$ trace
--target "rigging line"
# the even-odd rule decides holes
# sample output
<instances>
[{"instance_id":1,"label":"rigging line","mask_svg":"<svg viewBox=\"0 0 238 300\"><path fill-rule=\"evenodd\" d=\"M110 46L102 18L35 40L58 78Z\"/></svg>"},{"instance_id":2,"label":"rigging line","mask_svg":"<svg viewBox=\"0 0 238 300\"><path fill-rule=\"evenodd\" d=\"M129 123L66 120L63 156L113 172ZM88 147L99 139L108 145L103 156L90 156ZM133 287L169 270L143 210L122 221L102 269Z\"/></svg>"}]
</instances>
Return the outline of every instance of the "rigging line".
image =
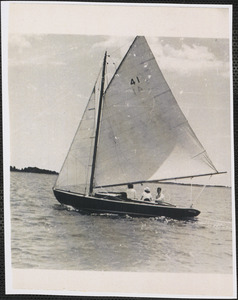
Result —
<instances>
[{"instance_id":1,"label":"rigging line","mask_svg":"<svg viewBox=\"0 0 238 300\"><path fill-rule=\"evenodd\" d=\"M205 152L206 156L203 156L203 161L212 169L216 172L218 173L218 171L208 156L206 152L205 150Z\"/></svg>"},{"instance_id":2,"label":"rigging line","mask_svg":"<svg viewBox=\"0 0 238 300\"><path fill-rule=\"evenodd\" d=\"M113 54L118 51L127 46L127 50L129 47L128 45L131 45L132 41L131 41L129 42L128 42L124 44L118 48L111 52L109 53L112 54Z\"/></svg>"},{"instance_id":3,"label":"rigging line","mask_svg":"<svg viewBox=\"0 0 238 300\"><path fill-rule=\"evenodd\" d=\"M115 61L112 59L110 55L108 55L108 57L110 61L108 63L109 66L113 65L115 70L113 71L115 72L117 68Z\"/></svg>"},{"instance_id":4,"label":"rigging line","mask_svg":"<svg viewBox=\"0 0 238 300\"><path fill-rule=\"evenodd\" d=\"M198 201L197 200L200 196L206 187L207 185L208 184L204 185L202 189L198 195L195 199L194 202Z\"/></svg>"},{"instance_id":5,"label":"rigging line","mask_svg":"<svg viewBox=\"0 0 238 300\"><path fill-rule=\"evenodd\" d=\"M203 154L204 154L203 157L203 161L212 169L217 172L218 172L216 168L209 157L205 149L203 151L199 153L192 157L190 158L193 159Z\"/></svg>"},{"instance_id":6,"label":"rigging line","mask_svg":"<svg viewBox=\"0 0 238 300\"><path fill-rule=\"evenodd\" d=\"M190 158L193 159L197 157L206 152L205 150L201 152Z\"/></svg>"},{"instance_id":7,"label":"rigging line","mask_svg":"<svg viewBox=\"0 0 238 300\"><path fill-rule=\"evenodd\" d=\"M215 170L217 173L218 171L215 166L211 160L208 156L206 152L206 158L207 160L210 164L211 168Z\"/></svg>"},{"instance_id":8,"label":"rigging line","mask_svg":"<svg viewBox=\"0 0 238 300\"><path fill-rule=\"evenodd\" d=\"M105 71L106 77L105 75L106 79L105 82L106 80L106 87L109 83L109 71L108 73L109 67L108 68L107 63L105 67Z\"/></svg>"},{"instance_id":9,"label":"rigging line","mask_svg":"<svg viewBox=\"0 0 238 300\"><path fill-rule=\"evenodd\" d=\"M195 199L194 202L195 203L203 192L207 185L208 184L204 185L202 189ZM209 177L209 181L211 179L212 175Z\"/></svg>"},{"instance_id":10,"label":"rigging line","mask_svg":"<svg viewBox=\"0 0 238 300\"><path fill-rule=\"evenodd\" d=\"M105 67L105 86L107 87L110 81L112 76L111 73L115 74L113 73L116 71L111 72L110 68L111 67L107 65L110 63L107 63ZM115 63L111 63L114 64L114 68L116 68L115 65ZM106 56L109 57L111 56Z\"/></svg>"}]
</instances>

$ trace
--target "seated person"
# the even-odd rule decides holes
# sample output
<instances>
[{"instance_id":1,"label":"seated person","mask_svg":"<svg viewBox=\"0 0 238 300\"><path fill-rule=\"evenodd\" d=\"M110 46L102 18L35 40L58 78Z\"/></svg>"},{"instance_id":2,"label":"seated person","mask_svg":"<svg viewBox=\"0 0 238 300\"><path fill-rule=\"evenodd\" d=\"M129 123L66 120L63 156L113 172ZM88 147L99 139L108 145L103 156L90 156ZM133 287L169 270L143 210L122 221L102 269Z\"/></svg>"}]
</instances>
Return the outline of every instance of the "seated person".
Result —
<instances>
[{"instance_id":1,"label":"seated person","mask_svg":"<svg viewBox=\"0 0 238 300\"><path fill-rule=\"evenodd\" d=\"M133 199L133 200L137 199L137 196L136 191L133 186L133 184L128 184L128 188L126 192L128 200L129 199Z\"/></svg>"},{"instance_id":2,"label":"seated person","mask_svg":"<svg viewBox=\"0 0 238 300\"><path fill-rule=\"evenodd\" d=\"M150 190L147 186L144 190L143 194L142 192L141 200L149 202L153 201L152 200L152 196L150 192Z\"/></svg>"},{"instance_id":3,"label":"seated person","mask_svg":"<svg viewBox=\"0 0 238 300\"><path fill-rule=\"evenodd\" d=\"M165 200L163 199L165 198L160 187L157 188L157 193L155 202L157 202L157 203Z\"/></svg>"}]
</instances>

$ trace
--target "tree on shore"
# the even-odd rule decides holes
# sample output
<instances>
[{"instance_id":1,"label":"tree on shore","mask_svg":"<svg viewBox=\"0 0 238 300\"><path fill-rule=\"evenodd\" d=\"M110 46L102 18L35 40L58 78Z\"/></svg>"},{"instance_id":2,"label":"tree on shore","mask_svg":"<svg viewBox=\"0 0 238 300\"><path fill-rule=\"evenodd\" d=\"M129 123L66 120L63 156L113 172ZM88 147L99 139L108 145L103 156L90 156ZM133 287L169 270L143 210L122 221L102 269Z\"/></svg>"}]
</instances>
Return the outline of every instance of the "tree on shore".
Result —
<instances>
[{"instance_id":1,"label":"tree on shore","mask_svg":"<svg viewBox=\"0 0 238 300\"><path fill-rule=\"evenodd\" d=\"M10 166L10 171L15 172L26 172L31 173L48 174L52 174L54 175L59 174L55 171L47 170L46 169L42 169L35 167L28 167L20 169L18 169L14 166Z\"/></svg>"}]
</instances>

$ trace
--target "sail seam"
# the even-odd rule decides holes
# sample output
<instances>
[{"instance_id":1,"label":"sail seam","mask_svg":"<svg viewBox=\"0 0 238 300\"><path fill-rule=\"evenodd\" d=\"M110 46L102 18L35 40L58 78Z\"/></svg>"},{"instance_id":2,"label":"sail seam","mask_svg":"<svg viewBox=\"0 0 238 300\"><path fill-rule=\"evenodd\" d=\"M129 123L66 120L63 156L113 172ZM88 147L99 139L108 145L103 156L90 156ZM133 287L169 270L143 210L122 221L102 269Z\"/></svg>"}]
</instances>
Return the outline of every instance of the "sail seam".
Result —
<instances>
[{"instance_id":1,"label":"sail seam","mask_svg":"<svg viewBox=\"0 0 238 300\"><path fill-rule=\"evenodd\" d=\"M155 58L153 57L140 63L141 65L150 61L155 60Z\"/></svg>"},{"instance_id":2,"label":"sail seam","mask_svg":"<svg viewBox=\"0 0 238 300\"><path fill-rule=\"evenodd\" d=\"M170 89L167 90L161 93L154 96L154 98L157 98L164 94L165 94L171 91Z\"/></svg>"},{"instance_id":3,"label":"sail seam","mask_svg":"<svg viewBox=\"0 0 238 300\"><path fill-rule=\"evenodd\" d=\"M181 123L180 123L177 125L172 128L175 129L183 125L188 123L188 120L185 119L185 121ZM205 151L201 152L202 153ZM195 157L197 156L196 154ZM198 153L198 155L199 155L199 154ZM193 157L192 156L192 158L193 158Z\"/></svg>"}]
</instances>

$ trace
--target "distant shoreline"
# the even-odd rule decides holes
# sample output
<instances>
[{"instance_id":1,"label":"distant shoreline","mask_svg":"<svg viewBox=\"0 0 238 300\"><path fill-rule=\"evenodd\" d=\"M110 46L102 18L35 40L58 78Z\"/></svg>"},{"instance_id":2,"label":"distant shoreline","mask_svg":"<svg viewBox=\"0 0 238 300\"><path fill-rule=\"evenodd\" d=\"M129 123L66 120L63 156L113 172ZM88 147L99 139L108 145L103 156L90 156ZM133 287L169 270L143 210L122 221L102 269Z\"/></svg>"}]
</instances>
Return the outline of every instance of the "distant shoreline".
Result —
<instances>
[{"instance_id":1,"label":"distant shoreline","mask_svg":"<svg viewBox=\"0 0 238 300\"><path fill-rule=\"evenodd\" d=\"M183 183L167 182L160 182L157 184L165 184L176 185L191 186L191 184L187 183ZM216 185L211 185L207 184L206 187L207 188L217 187L220 188L231 188L230 186ZM192 184L192 186L203 186L206 184Z\"/></svg>"},{"instance_id":2,"label":"distant shoreline","mask_svg":"<svg viewBox=\"0 0 238 300\"><path fill-rule=\"evenodd\" d=\"M42 169L35 167L28 167L20 169L18 169L15 167L10 166L10 171L13 172L17 172L32 173L43 174L58 175L59 173L55 171L50 170ZM188 183L184 183L166 182L158 182L158 184L162 184L177 185L190 186L190 184ZM230 186L214 185L206 185L207 188L211 187L226 188L231 188ZM193 186L203 186L203 184L193 184Z\"/></svg>"},{"instance_id":3,"label":"distant shoreline","mask_svg":"<svg viewBox=\"0 0 238 300\"><path fill-rule=\"evenodd\" d=\"M18 169L15 167L10 166L10 172L18 172L33 173L44 174L57 175L59 174L55 171L50 170L42 169L35 167L25 167L27 168Z\"/></svg>"}]
</instances>

